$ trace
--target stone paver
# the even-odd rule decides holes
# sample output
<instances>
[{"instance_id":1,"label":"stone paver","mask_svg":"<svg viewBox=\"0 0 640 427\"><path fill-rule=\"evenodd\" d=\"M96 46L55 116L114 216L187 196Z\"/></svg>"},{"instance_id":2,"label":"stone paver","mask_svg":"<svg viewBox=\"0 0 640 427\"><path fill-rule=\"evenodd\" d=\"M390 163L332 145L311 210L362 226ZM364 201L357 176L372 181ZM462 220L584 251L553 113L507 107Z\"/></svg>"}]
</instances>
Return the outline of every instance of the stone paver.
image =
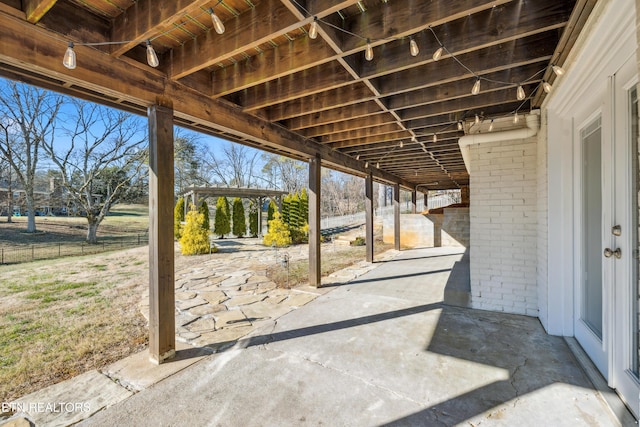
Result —
<instances>
[{"instance_id":1,"label":"stone paver","mask_svg":"<svg viewBox=\"0 0 640 427\"><path fill-rule=\"evenodd\" d=\"M221 351L266 322L274 321L285 314L306 304L327 291L310 287L306 285L290 289L281 289L265 275L268 269L278 264L286 252L291 261L308 258L307 246L280 249L266 248L253 239L244 239L240 241L225 241L220 244L221 252L204 258L200 265L188 267L176 272L176 335L178 341L195 346L206 346L215 351ZM368 272L377 266L363 261L323 279L322 285L341 284ZM144 292L139 307L148 321L148 292ZM376 259L386 259L395 256L395 251L389 251ZM224 252L231 249L236 252Z\"/></svg>"}]
</instances>

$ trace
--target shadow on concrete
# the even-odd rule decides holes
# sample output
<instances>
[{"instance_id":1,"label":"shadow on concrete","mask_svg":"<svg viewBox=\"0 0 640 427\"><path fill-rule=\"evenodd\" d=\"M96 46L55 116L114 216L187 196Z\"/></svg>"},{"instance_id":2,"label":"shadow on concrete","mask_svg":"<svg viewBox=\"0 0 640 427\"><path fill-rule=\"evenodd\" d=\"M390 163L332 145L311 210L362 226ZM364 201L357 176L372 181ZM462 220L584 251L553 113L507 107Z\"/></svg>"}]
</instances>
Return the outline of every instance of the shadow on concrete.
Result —
<instances>
[{"instance_id":1,"label":"shadow on concrete","mask_svg":"<svg viewBox=\"0 0 640 427\"><path fill-rule=\"evenodd\" d=\"M455 262L452 268L444 290L444 303L450 305L461 307L471 307L470 269L469 260L469 249L466 249L460 261Z\"/></svg>"},{"instance_id":2,"label":"shadow on concrete","mask_svg":"<svg viewBox=\"0 0 640 427\"><path fill-rule=\"evenodd\" d=\"M394 276L397 279L406 279L412 277L428 276L433 274L444 273L451 271L450 269L442 269L438 270L422 271L417 273L401 274ZM351 285L358 284L385 281L389 279L385 277L373 278L357 279L351 281L345 284Z\"/></svg>"},{"instance_id":3,"label":"shadow on concrete","mask_svg":"<svg viewBox=\"0 0 640 427\"><path fill-rule=\"evenodd\" d=\"M374 261L374 263L387 263L398 262L418 260L424 260L436 258L448 257L455 256L459 256L459 253L453 253L449 254L443 254L426 256L422 257L402 258L397 258L385 260ZM427 248L411 248L414 249L429 249Z\"/></svg>"}]
</instances>

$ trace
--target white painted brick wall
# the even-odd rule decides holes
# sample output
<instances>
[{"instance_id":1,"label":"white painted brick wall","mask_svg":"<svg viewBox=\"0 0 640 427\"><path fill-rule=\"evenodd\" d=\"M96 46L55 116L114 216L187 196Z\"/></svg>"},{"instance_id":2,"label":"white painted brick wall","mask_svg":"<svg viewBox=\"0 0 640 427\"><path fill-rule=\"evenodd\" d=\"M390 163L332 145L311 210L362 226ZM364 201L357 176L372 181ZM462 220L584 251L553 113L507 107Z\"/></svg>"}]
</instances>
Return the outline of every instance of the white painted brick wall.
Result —
<instances>
[{"instance_id":1,"label":"white painted brick wall","mask_svg":"<svg viewBox=\"0 0 640 427\"><path fill-rule=\"evenodd\" d=\"M470 203L470 271L471 275L472 307L480 309L538 316L538 293L537 280L539 219L538 206L541 191L539 187L540 169L538 159L539 155L536 138L529 139L471 145Z\"/></svg>"}]
</instances>

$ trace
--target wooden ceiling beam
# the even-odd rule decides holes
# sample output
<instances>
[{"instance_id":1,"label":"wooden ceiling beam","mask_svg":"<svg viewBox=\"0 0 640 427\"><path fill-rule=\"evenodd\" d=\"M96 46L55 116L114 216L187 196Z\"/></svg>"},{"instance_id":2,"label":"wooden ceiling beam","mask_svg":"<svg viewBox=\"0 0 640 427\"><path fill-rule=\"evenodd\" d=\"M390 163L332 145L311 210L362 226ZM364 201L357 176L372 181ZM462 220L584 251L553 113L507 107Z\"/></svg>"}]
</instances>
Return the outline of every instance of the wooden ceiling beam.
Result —
<instances>
[{"instance_id":1,"label":"wooden ceiling beam","mask_svg":"<svg viewBox=\"0 0 640 427\"><path fill-rule=\"evenodd\" d=\"M319 138L319 141L325 144L334 142L378 135L382 135L396 132L402 128L396 123L392 123L390 124L353 130L331 134Z\"/></svg>"},{"instance_id":2,"label":"wooden ceiling beam","mask_svg":"<svg viewBox=\"0 0 640 427\"><path fill-rule=\"evenodd\" d=\"M375 99L376 97L366 85L362 82L356 82L350 85L334 89L271 106L264 110L269 119L273 121L280 121L292 118L320 112L349 105L357 104Z\"/></svg>"},{"instance_id":3,"label":"wooden ceiling beam","mask_svg":"<svg viewBox=\"0 0 640 427\"><path fill-rule=\"evenodd\" d=\"M367 124L366 119L371 116L375 117L384 113L377 103L370 101L361 105L351 105L316 114L293 119L284 122L285 126L293 130L308 129L303 132L307 137L324 135L327 132L332 133L354 129L354 127L349 127L343 123L347 121L356 126L363 123L362 127L373 126ZM342 123L341 127L337 128L335 124ZM381 122L377 121L374 123L378 124ZM355 122L359 119L363 120ZM341 129L336 131L333 129Z\"/></svg>"},{"instance_id":4,"label":"wooden ceiling beam","mask_svg":"<svg viewBox=\"0 0 640 427\"><path fill-rule=\"evenodd\" d=\"M168 73L174 78L180 78L194 72L208 67L254 48L309 24L313 20L312 16L305 17L291 2L283 0L262 0L249 10L232 20L225 22L226 30L224 34L219 35L210 31L203 34L196 39L188 42L178 48L173 49L173 57L171 69ZM316 17L321 18L332 12L336 7L341 8L354 4L358 0L347 0L332 5L326 10L317 12Z\"/></svg>"},{"instance_id":5,"label":"wooden ceiling beam","mask_svg":"<svg viewBox=\"0 0 640 427\"><path fill-rule=\"evenodd\" d=\"M426 2L413 2L409 4L402 3L379 3L379 7L369 9L363 13L347 19L343 26L351 32L374 40L373 45L384 43L384 39L399 38L413 34L430 26L436 27L444 23L483 11L507 3L512 0L471 0L467 1L459 0L437 0ZM341 49L344 53L354 49L364 50L367 41L354 37L345 37Z\"/></svg>"},{"instance_id":6,"label":"wooden ceiling beam","mask_svg":"<svg viewBox=\"0 0 640 427\"><path fill-rule=\"evenodd\" d=\"M397 117L385 112L381 112L378 114L373 114L354 119L339 121L329 122L323 125L315 127L302 129L300 133L306 137L315 137L352 130L378 126L393 123L398 123Z\"/></svg>"},{"instance_id":7,"label":"wooden ceiling beam","mask_svg":"<svg viewBox=\"0 0 640 427\"><path fill-rule=\"evenodd\" d=\"M161 6L157 0L139 0L134 3L115 19L112 26L112 40L124 40L128 42L113 47L112 54L119 57L145 40L150 39L167 30L177 21L181 19L186 15L197 15L202 13L202 8L212 0L183 0L163 1Z\"/></svg>"},{"instance_id":8,"label":"wooden ceiling beam","mask_svg":"<svg viewBox=\"0 0 640 427\"><path fill-rule=\"evenodd\" d=\"M44 16L57 2L57 0L23 0L23 6L27 21L33 24L38 23Z\"/></svg>"},{"instance_id":9,"label":"wooden ceiling beam","mask_svg":"<svg viewBox=\"0 0 640 427\"><path fill-rule=\"evenodd\" d=\"M412 134L405 130L389 134L377 135L366 137L342 141L328 144L332 149L337 149L379 143L393 143L393 145L398 145L400 140L410 140Z\"/></svg>"},{"instance_id":10,"label":"wooden ceiling beam","mask_svg":"<svg viewBox=\"0 0 640 427\"><path fill-rule=\"evenodd\" d=\"M386 96L393 95L409 91L413 91L435 85L434 80L425 79L425 76L437 76L438 84L474 77L474 75L483 75L526 65L533 63L547 61L551 58L558 36L557 32L546 32L485 49L471 52L457 57L461 62L472 66L474 74L462 69L458 63L451 58L444 59L373 80L373 84Z\"/></svg>"},{"instance_id":11,"label":"wooden ceiling beam","mask_svg":"<svg viewBox=\"0 0 640 427\"><path fill-rule=\"evenodd\" d=\"M191 123L205 123L212 131L222 132L269 150L275 150L309 158L319 154L325 166L346 169L362 176L367 173L362 162L303 137L284 128L254 116L242 113L238 107L206 96L177 82L164 79L159 71L135 64L85 46L76 46L77 55L92 59L74 70L66 69L60 60L66 47L60 46L58 35L49 33L46 29L31 24L0 11L0 61L37 74L54 77L62 81L141 106L151 106L157 102L158 97L167 97L172 100L175 107L174 114L178 120ZM415 188L412 183L383 171L376 170L374 174L377 180L400 183L405 188ZM116 103L105 103L117 107ZM102 98L97 101L105 102Z\"/></svg>"},{"instance_id":12,"label":"wooden ceiling beam","mask_svg":"<svg viewBox=\"0 0 640 427\"><path fill-rule=\"evenodd\" d=\"M435 104L429 104L402 110L399 113L403 121L407 121L419 119L425 117L436 116L454 111L481 110L496 105L501 105L513 102L517 102L515 88L508 88L503 90L487 93L482 96L476 96L470 95L465 98L456 99ZM531 95L536 84L522 86L526 94Z\"/></svg>"},{"instance_id":13,"label":"wooden ceiling beam","mask_svg":"<svg viewBox=\"0 0 640 427\"><path fill-rule=\"evenodd\" d=\"M451 100L468 97L471 89L475 81L474 77L468 78L425 88L410 92L405 92L382 99L388 108L392 110L396 110L423 105L431 104ZM548 64L545 62L537 62L517 68L509 69L483 75L483 77L494 81L483 80L481 87L482 93L486 93L497 90L502 90L508 87L503 83L495 83L498 82L511 82L513 88L517 88L517 84L529 79L529 83L537 83L541 81L541 74L531 80L531 78Z\"/></svg>"},{"instance_id":14,"label":"wooden ceiling beam","mask_svg":"<svg viewBox=\"0 0 640 427\"><path fill-rule=\"evenodd\" d=\"M512 2L472 15L467 15L461 19L443 24L434 29L439 38L450 52L457 56L474 51L491 47L529 36L549 31L562 29L568 21L571 11L564 3L556 0L539 0L534 2ZM433 62L432 55L439 46L430 31L426 30L413 35L420 48L419 54L415 57L409 56L409 39L407 38L384 44L384 54L372 61L359 61L360 75L364 78L372 78ZM449 54L445 53L441 59L446 59Z\"/></svg>"}]
</instances>

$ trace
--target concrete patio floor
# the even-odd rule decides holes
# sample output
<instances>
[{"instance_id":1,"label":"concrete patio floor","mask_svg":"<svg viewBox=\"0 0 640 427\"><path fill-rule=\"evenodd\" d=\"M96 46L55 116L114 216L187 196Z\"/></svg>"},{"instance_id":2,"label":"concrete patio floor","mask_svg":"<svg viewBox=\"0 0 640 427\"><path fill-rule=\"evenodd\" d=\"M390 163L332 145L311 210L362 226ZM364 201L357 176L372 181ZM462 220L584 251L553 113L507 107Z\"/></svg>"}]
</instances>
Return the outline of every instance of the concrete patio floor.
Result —
<instances>
[{"instance_id":1,"label":"concrete patio floor","mask_svg":"<svg viewBox=\"0 0 640 427\"><path fill-rule=\"evenodd\" d=\"M321 425L330 426L551 425L558 426L592 425L611 426L619 423L580 367L563 338L548 336L535 318L450 307L441 303L450 270L461 257L460 250L433 248L406 251L346 285L339 286L301 308L285 315L256 331L225 352L204 357L196 363L80 423L84 426L124 425L273 426Z\"/></svg>"}]
</instances>

